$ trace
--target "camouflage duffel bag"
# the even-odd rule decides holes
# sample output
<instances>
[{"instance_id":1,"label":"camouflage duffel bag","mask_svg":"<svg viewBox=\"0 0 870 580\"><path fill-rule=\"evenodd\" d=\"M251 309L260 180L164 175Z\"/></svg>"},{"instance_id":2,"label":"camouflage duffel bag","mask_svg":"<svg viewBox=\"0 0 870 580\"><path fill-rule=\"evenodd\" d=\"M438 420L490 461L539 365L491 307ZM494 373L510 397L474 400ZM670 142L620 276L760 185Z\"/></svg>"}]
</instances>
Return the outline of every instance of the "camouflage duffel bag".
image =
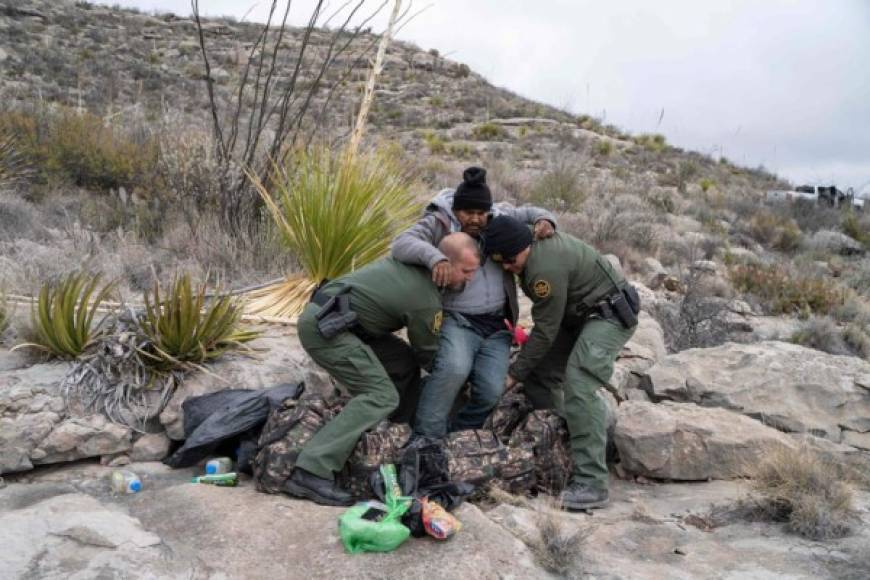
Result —
<instances>
[{"instance_id":1,"label":"camouflage duffel bag","mask_svg":"<svg viewBox=\"0 0 870 580\"><path fill-rule=\"evenodd\" d=\"M515 431L510 440L510 447L514 448L529 449L533 451L537 490L556 495L565 487L571 475L573 464L569 447L567 426L564 419L549 410L537 410L530 413L525 420Z\"/></svg>"},{"instance_id":2,"label":"camouflage duffel bag","mask_svg":"<svg viewBox=\"0 0 870 580\"><path fill-rule=\"evenodd\" d=\"M340 412L347 399L327 399L319 395L303 395L299 400L287 400L271 413L260 435L258 446L259 450L254 461L254 477L258 490L269 493L281 493L285 482L293 470L298 455L305 444L319 429Z\"/></svg>"},{"instance_id":3,"label":"camouflage duffel bag","mask_svg":"<svg viewBox=\"0 0 870 580\"><path fill-rule=\"evenodd\" d=\"M492 431L486 430L465 430L452 433L447 437L446 446L450 477L451 481L470 483L479 487L491 482L513 493L520 493L531 490L535 483L535 468L532 453L521 449L510 449L501 443Z\"/></svg>"},{"instance_id":4,"label":"camouflage duffel bag","mask_svg":"<svg viewBox=\"0 0 870 580\"><path fill-rule=\"evenodd\" d=\"M364 433L359 440L345 466L338 476L338 483L358 498L368 498L374 497L369 482L370 476L383 464L398 463L402 446L406 443L411 434L411 428L406 424L393 423L385 419L373 429Z\"/></svg>"},{"instance_id":5,"label":"camouflage duffel bag","mask_svg":"<svg viewBox=\"0 0 870 580\"><path fill-rule=\"evenodd\" d=\"M485 429L491 430L501 442L507 444L513 432L534 408L526 396L518 388L504 393L495 408L487 419L483 427Z\"/></svg>"}]
</instances>

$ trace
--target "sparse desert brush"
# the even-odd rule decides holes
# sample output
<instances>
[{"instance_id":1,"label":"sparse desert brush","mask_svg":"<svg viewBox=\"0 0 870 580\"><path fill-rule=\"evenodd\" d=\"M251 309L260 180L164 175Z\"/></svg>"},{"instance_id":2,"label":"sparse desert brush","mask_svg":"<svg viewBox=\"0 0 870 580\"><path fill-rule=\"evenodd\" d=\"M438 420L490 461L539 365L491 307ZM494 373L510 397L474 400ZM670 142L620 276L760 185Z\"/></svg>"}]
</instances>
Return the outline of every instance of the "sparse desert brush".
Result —
<instances>
[{"instance_id":1,"label":"sparse desert brush","mask_svg":"<svg viewBox=\"0 0 870 580\"><path fill-rule=\"evenodd\" d=\"M844 212L841 226L844 233L859 242L863 244L866 248L870 249L870 217L866 216L858 217L855 212L851 211Z\"/></svg>"},{"instance_id":2,"label":"sparse desert brush","mask_svg":"<svg viewBox=\"0 0 870 580\"><path fill-rule=\"evenodd\" d=\"M508 134L506 130L501 126L491 122L487 122L473 128L472 135L476 140L483 141L501 140L507 138Z\"/></svg>"},{"instance_id":3,"label":"sparse desert brush","mask_svg":"<svg viewBox=\"0 0 870 580\"><path fill-rule=\"evenodd\" d=\"M852 354L845 342L840 329L832 318L825 316L813 316L804 322L801 327L791 338L791 342L826 352L830 354L847 355Z\"/></svg>"},{"instance_id":4,"label":"sparse desert brush","mask_svg":"<svg viewBox=\"0 0 870 580\"><path fill-rule=\"evenodd\" d=\"M660 153L664 151L667 147L667 144L665 136L660 134L643 134L632 137L632 141L636 144L651 152Z\"/></svg>"},{"instance_id":5,"label":"sparse desert brush","mask_svg":"<svg viewBox=\"0 0 870 580\"><path fill-rule=\"evenodd\" d=\"M791 531L815 540L820 540L841 537L850 533L855 517L852 504L852 490L840 475L843 470L833 462L805 447L792 448L780 446L766 452L757 463L749 467L752 490L749 501L757 507L756 514L775 521L784 522Z\"/></svg>"},{"instance_id":6,"label":"sparse desert brush","mask_svg":"<svg viewBox=\"0 0 870 580\"><path fill-rule=\"evenodd\" d=\"M835 283L823 278L799 275L788 271L783 267L775 265L751 264L743 264L730 267L729 272L732 283L738 291L753 294L762 300L769 311L774 314L797 314L807 316L814 314L827 314L844 304L848 296L848 292Z\"/></svg>"},{"instance_id":7,"label":"sparse desert brush","mask_svg":"<svg viewBox=\"0 0 870 580\"><path fill-rule=\"evenodd\" d=\"M703 193L707 193L710 190L716 186L716 181L706 177L701 179L698 183Z\"/></svg>"},{"instance_id":8,"label":"sparse desert brush","mask_svg":"<svg viewBox=\"0 0 870 580\"><path fill-rule=\"evenodd\" d=\"M566 159L561 159L538 179L531 187L527 197L529 202L541 206L560 211L575 211L579 209L586 197L581 182L581 173L579 168Z\"/></svg>"},{"instance_id":9,"label":"sparse desert brush","mask_svg":"<svg viewBox=\"0 0 870 580\"><path fill-rule=\"evenodd\" d=\"M785 216L776 214L766 210L761 210L751 217L748 227L748 232L758 242L784 252L793 251L799 247L802 236L800 228L794 220Z\"/></svg>"},{"instance_id":10,"label":"sparse desert brush","mask_svg":"<svg viewBox=\"0 0 870 580\"><path fill-rule=\"evenodd\" d=\"M606 157L612 154L614 150L613 145L611 141L602 139L602 140L597 141L594 150L596 154L602 157Z\"/></svg>"},{"instance_id":11,"label":"sparse desert brush","mask_svg":"<svg viewBox=\"0 0 870 580\"><path fill-rule=\"evenodd\" d=\"M424 140L431 154L436 155L447 153L447 143L443 137L436 133L429 131L424 136Z\"/></svg>"}]
</instances>

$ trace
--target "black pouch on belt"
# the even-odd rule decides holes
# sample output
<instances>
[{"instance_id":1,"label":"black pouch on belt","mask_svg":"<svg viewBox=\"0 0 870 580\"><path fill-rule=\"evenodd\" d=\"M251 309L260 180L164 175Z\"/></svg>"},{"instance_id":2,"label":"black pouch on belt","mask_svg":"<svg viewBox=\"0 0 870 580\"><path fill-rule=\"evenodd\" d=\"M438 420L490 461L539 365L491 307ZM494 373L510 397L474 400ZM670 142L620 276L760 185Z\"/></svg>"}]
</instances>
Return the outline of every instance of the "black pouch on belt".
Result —
<instances>
[{"instance_id":1,"label":"black pouch on belt","mask_svg":"<svg viewBox=\"0 0 870 580\"><path fill-rule=\"evenodd\" d=\"M337 294L331 297L323 303L319 312L315 315L318 330L322 337L326 339L331 339L345 331L351 330L358 324L358 316L350 307L350 297L347 292L349 288L341 291ZM319 302L318 296L314 296L314 302Z\"/></svg>"},{"instance_id":2,"label":"black pouch on belt","mask_svg":"<svg viewBox=\"0 0 870 580\"><path fill-rule=\"evenodd\" d=\"M638 314L640 307L640 301L638 293L634 287L630 285L626 285L620 292L609 297L607 301L614 316L627 329L634 328L638 323Z\"/></svg>"}]
</instances>

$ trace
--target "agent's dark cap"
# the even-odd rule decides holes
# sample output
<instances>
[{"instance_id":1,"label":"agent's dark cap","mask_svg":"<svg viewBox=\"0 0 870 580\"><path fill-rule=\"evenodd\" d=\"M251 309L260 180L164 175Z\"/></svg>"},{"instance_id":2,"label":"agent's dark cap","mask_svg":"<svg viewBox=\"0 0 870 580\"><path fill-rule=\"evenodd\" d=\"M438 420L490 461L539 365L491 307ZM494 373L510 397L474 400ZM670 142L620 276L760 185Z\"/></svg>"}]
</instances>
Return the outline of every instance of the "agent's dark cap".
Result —
<instances>
[{"instance_id":1,"label":"agent's dark cap","mask_svg":"<svg viewBox=\"0 0 870 580\"><path fill-rule=\"evenodd\" d=\"M532 244L533 236L528 226L513 218L501 215L490 220L488 225L484 231L484 253L497 262L509 261Z\"/></svg>"},{"instance_id":2,"label":"agent's dark cap","mask_svg":"<svg viewBox=\"0 0 870 580\"><path fill-rule=\"evenodd\" d=\"M454 195L452 208L455 210L478 210L489 211L493 205L491 192L486 182L486 170L482 168L473 166L466 169L463 173L463 180L456 189Z\"/></svg>"}]
</instances>

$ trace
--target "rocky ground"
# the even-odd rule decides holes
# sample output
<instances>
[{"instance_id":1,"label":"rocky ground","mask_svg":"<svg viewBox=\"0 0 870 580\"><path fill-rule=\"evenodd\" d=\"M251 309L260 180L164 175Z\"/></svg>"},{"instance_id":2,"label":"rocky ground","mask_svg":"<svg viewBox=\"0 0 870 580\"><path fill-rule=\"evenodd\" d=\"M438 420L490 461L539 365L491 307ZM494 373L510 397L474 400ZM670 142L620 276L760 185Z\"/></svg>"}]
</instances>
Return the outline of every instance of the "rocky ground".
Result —
<instances>
[{"instance_id":1,"label":"rocky ground","mask_svg":"<svg viewBox=\"0 0 870 580\"><path fill-rule=\"evenodd\" d=\"M538 537L537 512L533 507L463 505L457 513L464 526L457 536L443 544L430 539L411 539L391 554L348 555L342 550L335 521L342 510L257 492L247 479L238 488L219 488L188 483L194 469L172 470L158 463L137 463L129 466L143 478L143 492L128 496L112 496L107 479L110 469L93 463L78 463L10 477L0 493L0 577L21 579L48 578L425 578L556 578L538 565L534 552L523 540ZM569 575L587 574L596 578L866 578L870 571L870 493L858 495L861 523L854 535L837 541L815 542L784 533L780 525L745 521L737 517L710 515L711 506L729 507L746 492L738 482L641 484L614 480L611 506L592 514L561 514L566 529L588 532L580 557Z\"/></svg>"},{"instance_id":2,"label":"rocky ground","mask_svg":"<svg viewBox=\"0 0 870 580\"><path fill-rule=\"evenodd\" d=\"M195 469L171 470L158 462L183 435L182 402L189 397L232 387L259 389L284 382L304 380L310 390L325 392L334 386L300 349L292 327L272 327L256 342L257 358L230 354L212 365L213 374L191 374L166 407L153 415L147 436L109 422L99 414L69 407L58 387L69 363L36 363L19 352L0 351L0 470L6 481L0 492L0 568L2 578L196 578L321 577L344 578L429 577L533 578L551 576L536 557L535 546L544 499L521 503L519 507L502 503L466 504L458 513L466 528L447 545L415 539L389 555L346 556L337 537L337 510L257 492L249 479L234 489L189 484ZM607 393L611 434L619 459L614 465L612 504L593 514L555 515L566 530L587 533L582 555L570 574L606 578L866 578L870 572L870 492L857 491L854 532L844 539L818 542L787 533L783 524L747 520L735 507L748 493L742 478L768 451L805 445L866 475L870 473L870 362L771 340L666 354L662 330L653 318L643 313L638 331L619 358L613 384L623 403ZM112 467L127 464L143 478L144 490L135 496L112 496L106 478ZM746 316L741 323L756 340L768 337L770 321ZM661 296L641 287L648 309Z\"/></svg>"}]
</instances>

